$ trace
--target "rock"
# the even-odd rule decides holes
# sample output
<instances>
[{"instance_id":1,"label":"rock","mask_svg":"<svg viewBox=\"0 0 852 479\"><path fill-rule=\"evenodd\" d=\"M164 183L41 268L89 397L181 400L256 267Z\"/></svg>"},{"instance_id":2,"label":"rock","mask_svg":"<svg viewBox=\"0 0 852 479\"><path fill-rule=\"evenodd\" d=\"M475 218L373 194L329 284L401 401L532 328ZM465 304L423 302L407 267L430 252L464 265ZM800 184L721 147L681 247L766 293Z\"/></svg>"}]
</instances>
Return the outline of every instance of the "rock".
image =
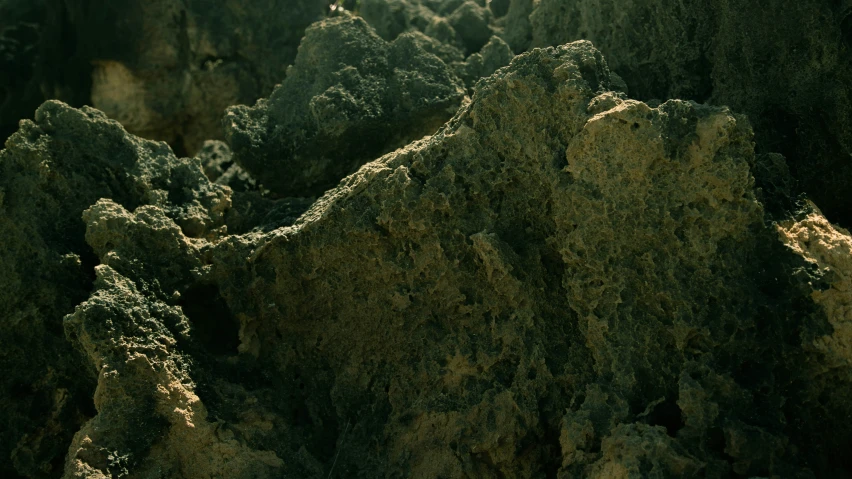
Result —
<instances>
[{"instance_id":1,"label":"rock","mask_svg":"<svg viewBox=\"0 0 852 479\"><path fill-rule=\"evenodd\" d=\"M238 165L234 163L232 153L226 143L216 140L209 140L204 142L196 157L200 160L206 177L217 184L228 186L236 192L255 191L260 188L254 179Z\"/></svg>"},{"instance_id":2,"label":"rock","mask_svg":"<svg viewBox=\"0 0 852 479\"><path fill-rule=\"evenodd\" d=\"M593 41L609 59L612 68L626 80L633 95L642 100L680 98L727 106L748 116L754 126L757 153L782 153L800 189L809 195L832 220L848 227L852 225L852 111L852 54L852 6L848 1L758 2L740 3L660 0L641 2L615 0L566 2L561 0L542 0L531 9L529 0L515 0L512 7L524 12L515 17L514 24L506 26L508 43L517 49L528 30L533 47L555 45L583 38Z\"/></svg>"},{"instance_id":3,"label":"rock","mask_svg":"<svg viewBox=\"0 0 852 479\"><path fill-rule=\"evenodd\" d=\"M383 41L361 18L347 16L330 19L311 26L307 31L295 62L283 83L275 89L269 99L260 101L252 108L241 106L230 108L224 122L235 161L275 194L282 196L315 196L333 186L342 178L379 155L433 132L455 112L465 96L461 82L440 59L424 50L418 37L405 33L391 43Z\"/></svg>"},{"instance_id":4,"label":"rock","mask_svg":"<svg viewBox=\"0 0 852 479\"><path fill-rule=\"evenodd\" d=\"M514 56L508 44L498 37L494 35L479 53L472 54L463 62L454 63L456 74L463 80L468 88L472 89L476 82L480 79L491 75L498 69L509 64Z\"/></svg>"},{"instance_id":5,"label":"rock","mask_svg":"<svg viewBox=\"0 0 852 479\"><path fill-rule=\"evenodd\" d=\"M446 0L361 0L357 13L374 28L383 39L391 41L403 33L411 31L419 31L447 45L455 47L469 55L480 50L495 32L492 12L482 1Z\"/></svg>"},{"instance_id":6,"label":"rock","mask_svg":"<svg viewBox=\"0 0 852 479\"><path fill-rule=\"evenodd\" d=\"M259 388L303 424L330 426L334 433L318 439L318 428L305 428L307 452L341 475L409 476L607 477L651 471L661 476L836 475L843 464L834 460L852 437L848 426L826 418L846 417L850 387L847 367L811 345L838 341L827 350L843 352L845 336L830 333L838 313L812 296L837 284L780 240L757 201L750 169L756 163L748 120L725 109L672 100L653 108L615 92L606 62L587 42L527 52L477 86L474 100L434 135L367 164L317 201L294 225L261 235L229 238L214 247L211 275L233 315L240 318L240 352L283 373L281 390ZM790 428L788 417L807 417ZM819 374L830 363L831 380Z\"/></svg>"},{"instance_id":7,"label":"rock","mask_svg":"<svg viewBox=\"0 0 852 479\"><path fill-rule=\"evenodd\" d=\"M178 270L168 275L192 282L182 309L198 345L195 354L211 365L195 384L208 392L205 410L244 432L244 417L271 417L266 439L242 432L247 449L233 455L266 454L269 471L229 470L233 475L294 474L319 468L317 474L451 476L461 471L529 478L550 471L565 476L605 477L651 470L661 475L804 474L825 453L811 445L817 436L830 430L832 450L840 451L850 436L847 426L816 419L846 412L849 366L841 360L847 339L830 331L842 322L842 293L823 303L817 291L843 290L842 277L800 268L810 260L764 222L749 170L754 161L749 123L727 110L671 100L654 109L610 91L610 74L600 54L583 42L524 54L479 86L472 103L436 134L365 166L323 197L291 227L225 238L196 250L165 246ZM167 243L124 232L113 243L114 253L95 246L108 266L147 283L141 245ZM162 456L167 439L144 446L142 463L185 464L191 460ZM217 329L226 335L204 340L205 320L239 323ZM239 379L258 366L277 379L249 384ZM794 411L812 421L788 431L786 417ZM207 268L176 260L179 256L206 258ZM179 426L162 413L161 432ZM843 231L827 229L841 246L848 238ZM127 216L109 203L98 203L112 215ZM241 403L228 400L228 390L240 391ZM242 373L222 377L224 363ZM120 221L99 221L117 231L123 231ZM832 371L831 380L817 379L820 371ZM190 292L207 284L204 297ZM94 441L88 448L110 448Z\"/></svg>"},{"instance_id":8,"label":"rock","mask_svg":"<svg viewBox=\"0 0 852 479\"><path fill-rule=\"evenodd\" d=\"M780 155L755 154L751 122L727 108L680 100L646 103L630 99L600 52L587 41L530 50L473 87L474 95L434 134L422 137L402 121L391 131L417 139L392 152L393 138L374 148L388 153L371 162L352 135L364 123L386 131L396 124L375 112L416 111L410 104L384 109L391 92L422 90L391 87L426 70L443 89L463 97L462 83L416 33L403 33L390 43L380 38L363 21L344 14L311 27L287 79L267 101L233 110L230 138L236 160L282 198L255 191L234 192L203 175L224 177L228 149L212 142L198 158L178 158L162 143L140 140L95 110L46 102L0 152L0 229L11 233L0 252L1 317L0 366L14 373L2 379L2 452L13 458L10 474L58 476L63 452L65 477L563 477L841 477L850 471L844 455L852 441L852 377L849 292L852 237L810 204L797 201ZM339 153L361 158L334 173L327 163L294 163L294 139L319 150L320 132ZM296 197L296 178L322 178L333 187L316 200ZM446 16L465 2L423 2L423 7Z\"/></svg>"},{"instance_id":9,"label":"rock","mask_svg":"<svg viewBox=\"0 0 852 479\"><path fill-rule=\"evenodd\" d=\"M5 372L0 382L0 469L4 476L57 476L71 436L93 412L92 396L97 370L92 370L64 338L61 318L89 296L97 254L84 240L85 225L81 218L83 211L103 197L130 209L153 204L179 226L178 231L192 238L213 236L224 223L224 213L230 205L229 189L208 183L198 162L177 160L164 143L147 141L128 135L118 123L107 119L103 113L86 107L78 111L58 102L47 102L36 111L35 121L23 120L20 130L8 139L5 150L0 151L0 228L5 232L0 247L0 342L4 354L0 355L0 368ZM99 248L110 248L117 238L102 236L95 241ZM151 268L163 273L162 264L146 260ZM167 278L149 278L151 287Z\"/></svg>"},{"instance_id":10,"label":"rock","mask_svg":"<svg viewBox=\"0 0 852 479\"><path fill-rule=\"evenodd\" d=\"M1 0L0 5L0 71L4 72L0 80L0 147L17 128L19 120L30 116L32 112L44 99L37 80L37 73L40 52L39 48L43 29L45 6L42 0Z\"/></svg>"}]
</instances>

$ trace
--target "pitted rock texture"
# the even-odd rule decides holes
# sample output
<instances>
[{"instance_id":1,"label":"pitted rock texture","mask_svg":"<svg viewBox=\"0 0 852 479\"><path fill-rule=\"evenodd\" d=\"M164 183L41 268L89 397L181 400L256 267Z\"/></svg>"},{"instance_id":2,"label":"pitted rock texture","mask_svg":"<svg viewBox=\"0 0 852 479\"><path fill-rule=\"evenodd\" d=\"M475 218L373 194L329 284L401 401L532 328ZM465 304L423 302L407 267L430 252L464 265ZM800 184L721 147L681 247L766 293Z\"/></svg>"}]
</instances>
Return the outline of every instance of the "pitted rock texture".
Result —
<instances>
[{"instance_id":1,"label":"pitted rock texture","mask_svg":"<svg viewBox=\"0 0 852 479\"><path fill-rule=\"evenodd\" d=\"M154 1L110 2L81 0L66 3L67 13L77 34L79 55L93 63L91 94L91 104L118 120L130 131L146 137L167 141L179 150L193 154L206 139L222 137L218 120L229 105L253 101L266 94L283 78L286 67L292 62L305 28L311 23L322 18L328 7L328 0L282 0L212 2L163 0ZM116 39L109 42L102 41L104 36Z\"/></svg>"},{"instance_id":2,"label":"pitted rock texture","mask_svg":"<svg viewBox=\"0 0 852 479\"><path fill-rule=\"evenodd\" d=\"M221 141L215 140L209 140L204 142L196 156L201 162L205 175L215 183L227 186L236 192L258 191L262 189L255 179L233 161L233 155L228 145Z\"/></svg>"},{"instance_id":3,"label":"pitted rock texture","mask_svg":"<svg viewBox=\"0 0 852 479\"><path fill-rule=\"evenodd\" d=\"M365 165L315 202L294 224L235 235L220 229L190 236L168 204L152 202L128 206L106 196L85 209L86 241L100 260L93 292L64 320L66 333L96 384L93 416L78 429L65 458L65 476L276 477L832 477L849 470L842 454L852 439L849 424L834 419L849 414L849 339L844 332L849 233L830 225L815 208L806 208L786 222L766 222L750 170L768 160L755 158L749 121L728 109L672 100L654 108L613 91L613 78L601 54L586 41L528 52L477 86L473 100L436 133ZM201 161L171 159L195 172L201 173ZM216 188L200 179L195 188Z\"/></svg>"},{"instance_id":4,"label":"pitted rock texture","mask_svg":"<svg viewBox=\"0 0 852 479\"><path fill-rule=\"evenodd\" d=\"M224 224L224 213L230 206L229 189L208 182L197 163L175 158L167 145L129 136L120 125L94 109L75 110L61 103L48 101L37 110L34 121L24 120L19 131L10 137L0 155L0 227L4 233L0 246L0 326L0 369L4 373L0 382L0 470L4 477L54 477L61 471L68 440L86 417L93 415L92 394L96 372L83 366L84 360L64 338L61 319L91 292L96 253L85 243L82 212L103 197L130 208L153 204L180 225L180 232L194 238L215 235Z\"/></svg>"},{"instance_id":5,"label":"pitted rock texture","mask_svg":"<svg viewBox=\"0 0 852 479\"><path fill-rule=\"evenodd\" d=\"M252 108L241 106L230 108L224 120L227 140L233 151L235 161L261 182L264 187L281 196L315 196L336 184L340 179L375 157L435 131L457 110L465 96L462 83L442 60L423 49L420 38L406 33L389 43L378 37L370 26L358 17L344 16L317 23L307 30L295 62L283 83L275 89L269 99L261 100Z\"/></svg>"},{"instance_id":6,"label":"pitted rock texture","mask_svg":"<svg viewBox=\"0 0 852 479\"><path fill-rule=\"evenodd\" d=\"M326 195L295 224L246 245L245 238L226 240L221 249L243 248L249 264L213 264L223 296L241 321L240 350L290 373L300 387L291 407L304 408L311 424L335 424L338 474L428 477L668 477L808 476L829 435L832 449L839 452L850 439L848 427L823 419L845 413L849 381L817 380L812 366L825 360L811 345L830 331L833 312L812 300L813 289L832 287L809 277L802 258L785 249L771 228L764 225L762 207L754 197L750 166L755 162L748 121L725 110L672 100L655 109L612 93L607 65L587 42L529 52L481 84L472 102L436 135L367 165ZM841 470L843 462L820 458L819 474ZM828 406L814 401L819 395L835 398ZM809 419L789 425L793 416Z\"/></svg>"},{"instance_id":7,"label":"pitted rock texture","mask_svg":"<svg viewBox=\"0 0 852 479\"><path fill-rule=\"evenodd\" d=\"M493 22L494 14L481 0L361 0L356 10L367 22L374 26L379 35L386 40L391 41L404 32L415 30L420 31L439 41L462 51L468 55L479 51L496 31Z\"/></svg>"},{"instance_id":8,"label":"pitted rock texture","mask_svg":"<svg viewBox=\"0 0 852 479\"><path fill-rule=\"evenodd\" d=\"M588 41L530 50L482 81L526 35L492 37L528 20L534 44L538 3L410 0L436 24L474 13L491 17L464 63L409 15L393 39L381 39L367 23L345 12L308 29L295 64L270 99L226 117L233 153L222 143L208 142L195 158L177 158L165 143L139 139L97 110L46 102L0 151L0 313L0 435L1 473L11 477L270 477L599 477L842 477L852 470L846 454L852 442L849 320L852 237L809 203L801 203L783 155L755 151L750 120L731 109L681 100L642 102L629 98L623 81ZM244 165L259 182L239 190L231 161ZM415 98L448 98L440 114ZM391 132L365 146L364 127Z\"/></svg>"},{"instance_id":9,"label":"pitted rock texture","mask_svg":"<svg viewBox=\"0 0 852 479\"><path fill-rule=\"evenodd\" d=\"M800 189L807 193L833 221L852 227L852 82L852 4L847 1L790 1L749 2L660 0L637 2L630 0L539 0L513 0L510 10L514 10L503 37L516 49L525 37L533 48L582 39L591 40L608 58L613 69L627 81L631 95L642 100L680 98L727 106L748 116L754 127L758 153L782 153Z\"/></svg>"}]
</instances>

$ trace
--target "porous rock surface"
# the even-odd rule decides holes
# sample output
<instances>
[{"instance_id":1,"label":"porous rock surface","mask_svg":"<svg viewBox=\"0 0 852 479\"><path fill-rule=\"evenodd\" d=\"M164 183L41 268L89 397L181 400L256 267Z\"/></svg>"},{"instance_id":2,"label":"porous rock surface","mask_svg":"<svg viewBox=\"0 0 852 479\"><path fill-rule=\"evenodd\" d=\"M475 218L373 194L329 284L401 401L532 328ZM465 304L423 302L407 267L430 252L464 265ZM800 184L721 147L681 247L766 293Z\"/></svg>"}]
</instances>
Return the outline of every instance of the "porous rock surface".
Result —
<instances>
[{"instance_id":1,"label":"porous rock surface","mask_svg":"<svg viewBox=\"0 0 852 479\"><path fill-rule=\"evenodd\" d=\"M627 81L631 95L642 100L680 98L727 106L749 117L754 127L757 152L783 154L800 189L806 192L832 220L852 227L852 81L852 3L845 0L830 1L816 0L799 1L731 2L724 0L655 0L638 2L631 0L512 0L503 35L513 48L540 47L582 39L591 40L607 57L612 68Z\"/></svg>"},{"instance_id":2,"label":"porous rock surface","mask_svg":"<svg viewBox=\"0 0 852 479\"><path fill-rule=\"evenodd\" d=\"M47 102L36 111L34 121L25 120L0 153L0 228L3 232L0 248L0 310L2 314L0 368L0 476L56 477L68 446L67 441L88 415L94 414L91 396L97 373L64 337L62 317L87 298L92 287L93 267L99 260L84 238L85 226L81 221L82 212L103 197L132 209L150 205L179 224L182 232L192 238L214 234L224 223L224 214L230 204L228 188L209 183L197 162L176 159L166 144L129 136L121 126L94 109L76 110L57 102Z\"/></svg>"},{"instance_id":3,"label":"porous rock surface","mask_svg":"<svg viewBox=\"0 0 852 479\"><path fill-rule=\"evenodd\" d=\"M790 173L791 188L812 197L833 222L852 227L852 160L852 109L849 79L852 75L852 4L845 0L746 2L709 1L467 0L283 0L207 2L170 0L114 2L83 0L54 1L2 0L0 4L0 68L9 74L0 79L0 142L44 99L57 98L76 106L92 103L137 135L169 142L179 155L194 155L207 139L224 139L220 121L222 110L233 104L251 104L258 98L268 96L275 84L284 81L306 27L327 15L357 13L388 43L405 33L415 38L422 48L442 59L470 92L476 81L506 64L513 54L585 38L594 42L609 59L613 71L625 79L632 97L651 103L679 98L728 107L748 116L754 128L758 155L781 154ZM367 154L358 164L376 158Z\"/></svg>"},{"instance_id":4,"label":"porous rock surface","mask_svg":"<svg viewBox=\"0 0 852 479\"><path fill-rule=\"evenodd\" d=\"M233 151L235 161L261 182L264 187L281 196L308 196L320 194L365 163L388 151L433 132L456 112L465 97L463 84L443 61L423 48L421 37L405 33L390 43L380 38L362 18L351 16L342 16L317 23L307 29L294 64L280 86L253 107L239 106L230 108L224 122L227 140Z\"/></svg>"},{"instance_id":5,"label":"porous rock surface","mask_svg":"<svg viewBox=\"0 0 852 479\"><path fill-rule=\"evenodd\" d=\"M95 111L48 102L0 154L4 195L0 217L34 255L3 249L4 271L32 272L46 254L72 258L47 262L42 281L4 283L3 299L22 320L4 319L2 344L13 344L15 330L32 343L12 357L21 375L65 381L80 405L75 415L54 414L56 426L21 424L4 435L4 446L61 431L55 448L9 470L24 476L100 477L836 477L850 471L843 452L850 445L850 409L849 260L852 238L810 204L780 223L767 222L761 200L776 191L757 187L750 171L773 163L754 154L750 122L727 109L674 100L652 107L620 92L602 55L586 41L524 53L475 88L474 98L437 132L367 164L326 193L296 220L253 220L237 235L229 223L232 191L205 179L200 159L176 159L164 146L133 137ZM56 225L38 207L53 201L69 226ZM48 354L43 338L50 338L62 354ZM51 301L12 301L38 293ZM29 183L41 193L34 199L22 193ZM1 414L16 422L21 414L6 407ZM61 320L68 343L55 332Z\"/></svg>"}]
</instances>

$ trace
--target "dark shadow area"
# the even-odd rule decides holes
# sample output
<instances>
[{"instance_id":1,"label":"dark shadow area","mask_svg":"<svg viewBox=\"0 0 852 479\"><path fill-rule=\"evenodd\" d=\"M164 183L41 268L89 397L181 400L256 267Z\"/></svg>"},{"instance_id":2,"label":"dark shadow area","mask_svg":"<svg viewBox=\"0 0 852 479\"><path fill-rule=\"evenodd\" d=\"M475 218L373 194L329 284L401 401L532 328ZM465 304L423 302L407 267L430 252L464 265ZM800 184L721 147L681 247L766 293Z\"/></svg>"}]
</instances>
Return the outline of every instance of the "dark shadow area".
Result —
<instances>
[{"instance_id":1,"label":"dark shadow area","mask_svg":"<svg viewBox=\"0 0 852 479\"><path fill-rule=\"evenodd\" d=\"M229 309L221 295L217 286L213 285L197 285L188 289L182 296L178 304L182 307L184 313L189 319L193 329L192 335L207 351L215 355L236 354L239 343L239 323L231 314Z\"/></svg>"}]
</instances>

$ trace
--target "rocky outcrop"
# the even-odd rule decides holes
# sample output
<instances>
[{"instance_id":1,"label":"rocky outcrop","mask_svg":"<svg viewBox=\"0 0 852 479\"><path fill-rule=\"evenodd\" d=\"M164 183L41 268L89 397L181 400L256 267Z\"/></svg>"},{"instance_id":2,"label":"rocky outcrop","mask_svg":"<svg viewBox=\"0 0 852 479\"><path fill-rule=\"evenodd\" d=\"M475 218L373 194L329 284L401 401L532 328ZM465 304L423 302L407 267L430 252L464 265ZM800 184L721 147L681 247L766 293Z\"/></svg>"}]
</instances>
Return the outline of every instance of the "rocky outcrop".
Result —
<instances>
[{"instance_id":1,"label":"rocky outcrop","mask_svg":"<svg viewBox=\"0 0 852 479\"><path fill-rule=\"evenodd\" d=\"M527 39L532 47L555 45L584 38L592 41L609 58L612 68L626 80L632 96L643 100L679 98L727 106L748 116L755 129L757 152L783 154L800 189L807 193L833 221L852 226L852 160L852 88L848 79L852 77L852 4L845 1L760 2L692 1L683 2L662 0L648 2L618 1L512 0L506 34L512 47L527 45L518 39Z\"/></svg>"},{"instance_id":2,"label":"rocky outcrop","mask_svg":"<svg viewBox=\"0 0 852 479\"><path fill-rule=\"evenodd\" d=\"M65 12L76 35L78 58L92 63L91 104L122 123L129 131L146 137L169 142L180 152L194 153L205 140L222 136L218 123L226 107L239 103L251 102L270 91L284 76L285 69L292 61L305 28L325 14L329 2L325 0L238 2L185 2L173 0L114 2L81 0L65 2Z\"/></svg>"},{"instance_id":3,"label":"rocky outcrop","mask_svg":"<svg viewBox=\"0 0 852 479\"><path fill-rule=\"evenodd\" d=\"M377 36L371 27L358 17L344 16L317 23L307 30L296 59L283 83L275 89L268 100L262 100L252 108L241 106L230 108L224 122L228 142L234 154L234 160L262 183L264 187L281 196L315 196L333 186L343 177L353 172L362 164L381 154L433 132L455 112L466 95L461 82L444 62L424 49L418 36L406 34L389 43Z\"/></svg>"},{"instance_id":4,"label":"rocky outcrop","mask_svg":"<svg viewBox=\"0 0 852 479\"><path fill-rule=\"evenodd\" d=\"M95 106L136 134L153 139L166 141L180 154L194 154L206 139L221 138L220 118L227 106L251 102L268 93L284 76L285 69L293 60L305 27L327 15L329 0L282 0L206 2L169 0L112 2L99 0L73 0L42 2L6 0L0 6L0 14L9 13L0 22L0 49L5 75L0 88L7 96L0 100L0 140L4 140L20 119L29 117L33 109L46 99L59 99L76 106L87 104ZM12 24L11 19L22 19Z\"/></svg>"},{"instance_id":5,"label":"rocky outcrop","mask_svg":"<svg viewBox=\"0 0 852 479\"><path fill-rule=\"evenodd\" d=\"M92 395L97 372L67 341L63 332L62 318L90 295L94 267L100 260L84 238L83 211L103 197L132 210L150 204L177 223L181 234L194 238L214 236L224 224L224 212L230 208L229 189L208 183L198 163L175 158L167 145L129 136L119 124L106 118L101 112L86 107L79 111L57 102L47 102L37 110L34 121L25 120L0 153L0 227L4 231L0 249L0 343L4 352L0 356L0 437L0 469L4 476L54 477L61 469L70 438L86 418L94 414ZM145 261L159 273L164 263ZM152 277L152 285L162 281Z\"/></svg>"},{"instance_id":6,"label":"rocky outcrop","mask_svg":"<svg viewBox=\"0 0 852 479\"><path fill-rule=\"evenodd\" d=\"M476 87L475 97L436 133L367 164L324 195L296 220L273 216L245 222L244 234L230 234L231 191L204 178L201 160L177 159L164 147L132 137L94 111L47 103L0 157L0 166L18 168L16 184L42 180L41 190L83 221L67 231L69 243L45 243L53 231L5 185L4 211L25 211L7 223L32 230L33 249L80 256L77 288L51 293L62 301L20 324L48 324L66 312L63 358L41 356L88 406L59 425L69 452L31 463L36 467L63 462L65 476L282 477L424 477L835 476L847 469L842 457L852 433L842 418L850 412L849 338L845 331L850 236L808 205L781 223L767 222L761 201L784 190L757 189L751 171L772 161L754 155L750 122L727 109L674 100L652 107L619 92L603 56L586 41L525 53ZM41 342L49 333L19 325L19 332ZM45 280L27 287L41 295L55 284ZM76 157L98 159L86 169L75 166ZM39 374L39 367L20 365L22 377ZM66 354L84 374L70 375ZM33 435L32 424L6 436ZM93 193L70 199L78 184ZM72 141L98 132L99 143ZM71 150L67 165L52 154ZM29 256L6 254L8 264Z\"/></svg>"},{"instance_id":7,"label":"rocky outcrop","mask_svg":"<svg viewBox=\"0 0 852 479\"><path fill-rule=\"evenodd\" d=\"M842 477L850 473L852 394L852 234L829 220L842 219L844 97L845 5L777 5L779 13L717 5L529 0L368 0L335 2L327 18L303 30L330 2L298 2L268 18L277 3L174 4L160 0L106 5L75 1L50 3L61 30L0 18L1 62L23 68L47 54L6 40L24 24L54 44L63 32L78 32L46 86L62 93L64 74L95 58L92 98L127 126L92 108L48 101L9 138L0 154L0 445L0 477L312 477ZM226 143L208 139L215 109L255 98L263 84L282 80L268 98L225 114ZM127 36L111 45L82 25L113 28L123 18ZM132 135L129 130L169 140L177 149ZM821 188L814 170L837 167Z\"/></svg>"}]
</instances>

